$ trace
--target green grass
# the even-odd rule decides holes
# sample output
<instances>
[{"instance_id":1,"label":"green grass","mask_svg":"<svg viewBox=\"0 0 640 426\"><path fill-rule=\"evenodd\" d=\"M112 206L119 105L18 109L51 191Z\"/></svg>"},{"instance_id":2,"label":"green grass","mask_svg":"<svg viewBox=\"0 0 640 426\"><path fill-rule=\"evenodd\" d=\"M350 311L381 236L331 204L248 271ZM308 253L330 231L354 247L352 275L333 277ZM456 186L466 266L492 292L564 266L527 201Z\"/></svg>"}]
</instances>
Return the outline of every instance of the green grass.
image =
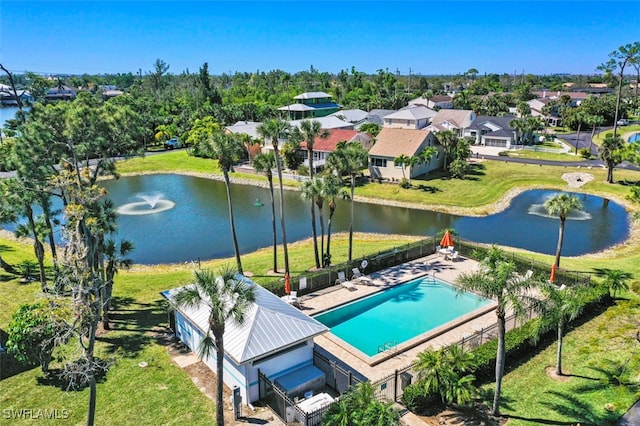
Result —
<instances>
[{"instance_id":1,"label":"green grass","mask_svg":"<svg viewBox=\"0 0 640 426\"><path fill-rule=\"evenodd\" d=\"M116 328L100 338L98 352L104 355L115 354L118 361L98 388L98 423L117 424L203 424L212 422L214 404L201 394L184 372L174 367L163 345L154 339L153 334L167 323L159 292L188 282L192 274L188 265L177 264L152 267L136 266L130 271L123 271L117 278L115 289L116 307L113 316ZM398 185L370 183L357 187L357 196L412 203L436 208L485 214L509 189L533 187L566 189L566 183L561 178L562 173L579 171L592 173L596 178L579 190L622 201L629 192L628 184L640 181L640 172L617 170L613 176L618 182L612 185L605 183L605 169L523 165L489 160L474 168L472 175L466 180L449 179L437 176L424 180L413 180L413 189L401 189ZM593 386L578 397L576 386L596 385L599 381L576 378L562 384L546 378L544 367L553 364L554 347L550 346L528 362L505 377L503 412L523 417L545 419L570 418L570 411L584 406L585 419L607 420L604 404L613 403L616 414L625 410L633 401L633 393L625 386ZM614 338L626 330L620 319L627 314L639 315L636 298L625 306L622 301L602 315L575 329L567 336L566 367L569 372L587 377L600 377L605 373L595 371L593 367L604 366L630 353L628 349L611 348ZM38 385L39 370L32 369L3 380L0 389L0 408L67 408L71 413L70 425L84 423L86 413L87 391L66 393L56 387ZM635 232L631 241L602 254L563 258L562 268L591 272L595 268L617 268L633 273L636 283L640 276L640 245ZM210 174L219 174L214 162L187 156L183 150L118 163L120 173L141 173L157 171ZM0 328L5 329L12 314L20 304L35 300L40 292L37 284L19 284L16 278L0 273ZM388 249L415 239L415 237L358 235L354 247L354 257ZM272 268L272 253L268 248L243 256L244 269L253 273L255 282L264 284L275 279L266 272ZM312 266L313 246L307 241L290 244L290 255L293 274L299 274ZM13 264L33 257L30 244L0 239L0 249L6 261ZM346 235L337 235L332 240L334 262L339 263L347 257ZM550 264L551 256L515 250ZM233 260L223 259L203 262L204 266L216 267ZM150 364L146 369L137 366L142 360ZM282 268L283 253L280 249L279 264Z\"/></svg>"},{"instance_id":2,"label":"green grass","mask_svg":"<svg viewBox=\"0 0 640 426\"><path fill-rule=\"evenodd\" d=\"M522 158L540 160L550 161L565 162L575 162L584 161L583 157L574 155L573 152L563 154L539 151L523 150L519 150L515 151L506 151L508 156L514 158Z\"/></svg>"},{"instance_id":3,"label":"green grass","mask_svg":"<svg viewBox=\"0 0 640 426\"><path fill-rule=\"evenodd\" d=\"M637 319L640 314L640 305L637 296L630 300L621 299L606 311L568 333L563 341L563 370L566 376L561 380L552 378L544 371L550 366L555 367L557 345L553 339L544 350L506 375L503 382L501 412L512 417L508 425L562 424L566 422L597 425L614 424L638 398L640 394L639 378L640 360L638 356L638 342L634 339L638 327ZM620 382L614 379L625 371ZM487 385L486 389L491 391L494 385Z\"/></svg>"},{"instance_id":4,"label":"green grass","mask_svg":"<svg viewBox=\"0 0 640 426\"><path fill-rule=\"evenodd\" d=\"M131 271L122 271L117 277L114 291L113 330L98 338L97 353L100 357L115 357L117 361L108 374L106 380L98 385L97 424L120 425L170 425L175 424L202 425L214 423L214 403L201 393L184 372L173 364L164 344L156 340L155 335L167 325L166 309L160 291L189 283L193 272L187 264L152 266L135 266ZM0 416L4 409L49 409L68 410L69 417L64 424L83 424L86 420L88 391L67 392L53 385L43 385L43 375L39 369L34 368L0 381ZM35 283L24 285L18 283L18 279L0 271L0 329L6 330L12 314L20 304L35 301L39 296L39 285ZM358 257L376 250L387 250L417 239L417 237L356 235L354 241L354 256ZM265 283L279 279L266 273L272 266L272 252L267 248L242 257L244 269L253 272L256 282ZM290 257L293 273L298 274L308 269L313 255L312 245L307 241L290 244ZM17 259L32 257L30 245L0 238L3 258L10 263ZM332 237L332 250L335 262L346 261L348 246L347 235L339 234ZM217 267L235 262L230 258L203 262L203 267ZM149 364L145 369L138 366L143 360ZM280 249L279 263L282 268L283 253ZM52 368L59 367L53 362Z\"/></svg>"}]
</instances>

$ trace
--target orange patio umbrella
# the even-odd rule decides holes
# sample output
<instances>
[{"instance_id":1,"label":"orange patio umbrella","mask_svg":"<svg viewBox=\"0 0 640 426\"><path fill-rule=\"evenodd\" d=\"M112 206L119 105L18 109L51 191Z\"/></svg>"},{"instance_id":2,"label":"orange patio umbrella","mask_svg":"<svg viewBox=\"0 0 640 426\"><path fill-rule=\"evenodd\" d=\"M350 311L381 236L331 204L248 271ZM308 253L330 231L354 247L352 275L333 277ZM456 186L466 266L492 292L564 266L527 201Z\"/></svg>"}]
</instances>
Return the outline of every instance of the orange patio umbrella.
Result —
<instances>
[{"instance_id":1,"label":"orange patio umbrella","mask_svg":"<svg viewBox=\"0 0 640 426\"><path fill-rule=\"evenodd\" d=\"M445 234L444 234L440 244L441 247L447 247L454 246L454 243L449 230L446 230Z\"/></svg>"},{"instance_id":2,"label":"orange patio umbrella","mask_svg":"<svg viewBox=\"0 0 640 426\"><path fill-rule=\"evenodd\" d=\"M551 271L551 275L549 281L551 283L553 283L555 280L556 270L557 268L555 262L552 266Z\"/></svg>"},{"instance_id":3,"label":"orange patio umbrella","mask_svg":"<svg viewBox=\"0 0 640 426\"><path fill-rule=\"evenodd\" d=\"M285 276L285 292L288 296L289 293L290 295L291 289L290 277L288 273Z\"/></svg>"}]
</instances>

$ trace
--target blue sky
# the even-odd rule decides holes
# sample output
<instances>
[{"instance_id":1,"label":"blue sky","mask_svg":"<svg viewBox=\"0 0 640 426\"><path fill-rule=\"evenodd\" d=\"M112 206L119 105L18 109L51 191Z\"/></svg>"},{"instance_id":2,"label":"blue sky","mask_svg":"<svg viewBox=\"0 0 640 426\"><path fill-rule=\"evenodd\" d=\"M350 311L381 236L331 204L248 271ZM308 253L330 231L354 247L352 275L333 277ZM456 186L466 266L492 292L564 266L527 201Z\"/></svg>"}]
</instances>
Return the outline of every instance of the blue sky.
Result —
<instances>
[{"instance_id":1,"label":"blue sky","mask_svg":"<svg viewBox=\"0 0 640 426\"><path fill-rule=\"evenodd\" d=\"M170 65L169 73L194 72L206 61L211 73L281 69L290 72L308 70L312 64L317 70L335 73L352 67L368 73L383 69L418 74L458 74L475 67L482 73L591 73L620 45L640 40L640 7L637 1L610 2L590 1L549 2L499 1L440 1L426 2L340 1L233 2L211 1L182 2L162 1L46 1L42 2L1 0L0 5L0 63L13 72L67 73L77 74L149 72L158 57Z\"/></svg>"}]
</instances>

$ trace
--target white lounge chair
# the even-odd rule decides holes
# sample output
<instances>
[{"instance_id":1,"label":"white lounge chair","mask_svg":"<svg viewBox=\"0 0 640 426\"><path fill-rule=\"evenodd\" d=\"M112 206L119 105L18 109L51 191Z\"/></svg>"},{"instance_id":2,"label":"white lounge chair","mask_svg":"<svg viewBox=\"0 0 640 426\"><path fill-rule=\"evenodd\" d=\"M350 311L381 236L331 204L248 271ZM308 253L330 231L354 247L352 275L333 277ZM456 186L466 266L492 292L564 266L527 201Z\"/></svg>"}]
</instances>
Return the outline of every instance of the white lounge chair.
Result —
<instances>
[{"instance_id":1,"label":"white lounge chair","mask_svg":"<svg viewBox=\"0 0 640 426\"><path fill-rule=\"evenodd\" d=\"M459 253L457 251L453 251L451 255L450 256L450 260L453 261L457 261L459 258Z\"/></svg>"},{"instance_id":2,"label":"white lounge chair","mask_svg":"<svg viewBox=\"0 0 640 426\"><path fill-rule=\"evenodd\" d=\"M353 274L352 279L354 279L358 282L362 284L369 285L373 284L372 283L370 278L362 274L357 267L352 269Z\"/></svg>"},{"instance_id":3,"label":"white lounge chair","mask_svg":"<svg viewBox=\"0 0 640 426\"><path fill-rule=\"evenodd\" d=\"M343 271L339 271L338 273L338 277L336 281L336 284L340 284L341 285L349 290L354 290L356 289L354 284L346 279L345 273Z\"/></svg>"}]
</instances>

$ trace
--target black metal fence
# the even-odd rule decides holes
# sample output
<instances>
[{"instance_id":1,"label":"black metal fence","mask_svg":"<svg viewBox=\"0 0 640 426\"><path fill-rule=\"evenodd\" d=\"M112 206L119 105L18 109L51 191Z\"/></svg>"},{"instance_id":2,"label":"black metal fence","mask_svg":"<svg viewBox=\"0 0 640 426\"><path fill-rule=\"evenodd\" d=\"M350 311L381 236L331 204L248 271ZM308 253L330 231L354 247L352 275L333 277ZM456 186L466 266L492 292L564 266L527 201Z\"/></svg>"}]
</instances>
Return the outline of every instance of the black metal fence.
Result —
<instances>
[{"instance_id":1,"label":"black metal fence","mask_svg":"<svg viewBox=\"0 0 640 426\"><path fill-rule=\"evenodd\" d=\"M362 382L366 381L366 378L349 370L347 366L342 364L337 360L333 360L320 353L314 349L313 365L325 373L325 385L340 394L342 394L352 387Z\"/></svg>"}]
</instances>

